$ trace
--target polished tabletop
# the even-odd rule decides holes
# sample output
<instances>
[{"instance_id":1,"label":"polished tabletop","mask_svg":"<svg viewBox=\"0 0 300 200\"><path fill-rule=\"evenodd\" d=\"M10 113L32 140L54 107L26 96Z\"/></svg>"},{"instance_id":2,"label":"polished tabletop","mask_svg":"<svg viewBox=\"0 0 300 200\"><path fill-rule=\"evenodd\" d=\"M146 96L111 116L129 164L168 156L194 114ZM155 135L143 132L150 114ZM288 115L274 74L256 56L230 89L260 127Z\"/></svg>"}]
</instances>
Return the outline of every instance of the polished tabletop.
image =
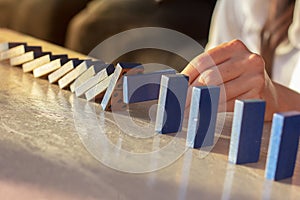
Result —
<instances>
[{"instance_id":1,"label":"polished tabletop","mask_svg":"<svg viewBox=\"0 0 300 200\"><path fill-rule=\"evenodd\" d=\"M13 67L4 62L0 64L0 194L0 199L150 199L300 199L300 153L298 157L294 177L277 182L266 180L264 176L264 171L271 124L265 122L260 159L258 163L242 165L235 165L228 163L228 156L232 118L232 113L219 113L218 119L216 143L212 148L204 149L189 149L185 148L186 128L178 134L161 135L155 133L153 119L156 101L145 103L130 105L128 112L122 113L106 111L102 111L99 104L78 98L68 90L62 90L55 84L49 84L47 79L35 79L31 73L24 73L20 67ZM42 45L45 50L50 50L55 53L66 53L70 56L84 58L85 56L57 46L5 29L0 29L0 42L9 41L24 41L34 45Z\"/></svg>"}]
</instances>

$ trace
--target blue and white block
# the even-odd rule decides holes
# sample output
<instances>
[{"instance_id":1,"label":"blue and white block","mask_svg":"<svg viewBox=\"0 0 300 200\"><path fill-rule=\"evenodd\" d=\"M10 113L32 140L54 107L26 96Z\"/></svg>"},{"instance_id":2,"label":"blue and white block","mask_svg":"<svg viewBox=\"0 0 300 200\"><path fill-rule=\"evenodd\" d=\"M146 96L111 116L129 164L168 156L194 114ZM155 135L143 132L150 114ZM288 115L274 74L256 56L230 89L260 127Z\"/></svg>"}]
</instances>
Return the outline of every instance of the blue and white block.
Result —
<instances>
[{"instance_id":1,"label":"blue and white block","mask_svg":"<svg viewBox=\"0 0 300 200\"><path fill-rule=\"evenodd\" d=\"M141 74L128 75L124 75L123 82L123 98L125 104L134 103L147 101L154 100L158 99L160 86L161 78L162 75L171 74L176 74L176 71L173 69L163 69L165 70L161 70L149 73Z\"/></svg>"},{"instance_id":2,"label":"blue and white block","mask_svg":"<svg viewBox=\"0 0 300 200\"><path fill-rule=\"evenodd\" d=\"M9 50L9 49L22 45L27 45L27 43L19 42L3 42L5 43L0 43L0 52Z\"/></svg>"},{"instance_id":3,"label":"blue and white block","mask_svg":"<svg viewBox=\"0 0 300 200\"><path fill-rule=\"evenodd\" d=\"M42 48L39 46L26 46L25 49L25 53L18 56L14 57L10 59L10 65L14 66L21 65L27 62L42 56L46 54L43 51L42 53Z\"/></svg>"},{"instance_id":4,"label":"blue and white block","mask_svg":"<svg viewBox=\"0 0 300 200\"><path fill-rule=\"evenodd\" d=\"M273 180L279 180L291 177L293 176L297 154L298 148L300 128L300 112L296 111L289 111L291 112L279 113L274 113L269 146L265 174L266 179Z\"/></svg>"},{"instance_id":5,"label":"blue and white block","mask_svg":"<svg viewBox=\"0 0 300 200\"><path fill-rule=\"evenodd\" d=\"M92 61L91 67L90 67L79 76L76 79L71 85L70 83L70 88L71 92L75 92L76 87L77 88L86 81L92 77L99 72L105 69L109 65L107 64L106 64L101 61Z\"/></svg>"},{"instance_id":6,"label":"blue and white block","mask_svg":"<svg viewBox=\"0 0 300 200\"><path fill-rule=\"evenodd\" d=\"M251 99L247 100L236 100L235 103L233 120L228 160L232 163L237 164L253 163L259 160L260 151L264 122L266 104L264 100L256 99Z\"/></svg>"},{"instance_id":7,"label":"blue and white block","mask_svg":"<svg viewBox=\"0 0 300 200\"><path fill-rule=\"evenodd\" d=\"M156 131L163 134L168 133L173 133L178 132L182 130L182 125L184 116L184 112L186 100L188 85L188 77L184 75L180 74L173 74L169 75L162 75L160 86L160 91L159 96L157 113L156 117L155 130Z\"/></svg>"},{"instance_id":8,"label":"blue and white block","mask_svg":"<svg viewBox=\"0 0 300 200\"><path fill-rule=\"evenodd\" d=\"M215 129L218 109L220 92L220 87L216 86L199 86L197 87L193 87L192 92L192 98L190 106L189 120L188 122L187 137L186 146L193 148L199 148L208 146L212 146L214 142Z\"/></svg>"}]
</instances>

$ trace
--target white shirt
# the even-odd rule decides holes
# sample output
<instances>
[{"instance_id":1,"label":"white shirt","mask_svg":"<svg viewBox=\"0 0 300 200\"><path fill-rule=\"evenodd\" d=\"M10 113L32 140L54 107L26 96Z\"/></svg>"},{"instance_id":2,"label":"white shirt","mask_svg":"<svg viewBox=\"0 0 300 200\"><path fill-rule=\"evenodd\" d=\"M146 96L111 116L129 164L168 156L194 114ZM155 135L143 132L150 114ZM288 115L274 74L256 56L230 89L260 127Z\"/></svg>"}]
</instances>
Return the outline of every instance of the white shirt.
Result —
<instances>
[{"instance_id":1,"label":"white shirt","mask_svg":"<svg viewBox=\"0 0 300 200\"><path fill-rule=\"evenodd\" d=\"M215 9L212 19L209 41L206 47L206 50L212 48L222 43L235 39L239 39L245 43L249 50L255 53L260 53L260 33L268 14L268 7L271 0L218 0ZM272 80L292 89L296 91L300 92L300 0L296 0L293 21L289 28L288 36L288 40L280 44L277 48L275 54Z\"/></svg>"}]
</instances>

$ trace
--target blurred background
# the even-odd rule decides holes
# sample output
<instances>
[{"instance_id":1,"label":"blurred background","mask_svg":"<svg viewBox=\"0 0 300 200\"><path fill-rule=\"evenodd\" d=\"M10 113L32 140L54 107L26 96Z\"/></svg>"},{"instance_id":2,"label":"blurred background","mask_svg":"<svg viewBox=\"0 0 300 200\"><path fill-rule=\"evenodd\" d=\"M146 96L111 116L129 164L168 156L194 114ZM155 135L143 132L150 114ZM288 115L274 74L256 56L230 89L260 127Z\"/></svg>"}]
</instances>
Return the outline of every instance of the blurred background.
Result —
<instances>
[{"instance_id":1,"label":"blurred background","mask_svg":"<svg viewBox=\"0 0 300 200\"><path fill-rule=\"evenodd\" d=\"M65 47L84 54L88 54L97 45L109 37L123 31L133 28L153 26L151 27L162 27L172 29L188 35L204 46L207 42L210 22L216 0L0 0L0 26L21 32ZM115 63L119 61L148 63L153 62L164 64L181 71L188 62L172 53L153 49L145 49L132 52L115 59Z\"/></svg>"}]
</instances>

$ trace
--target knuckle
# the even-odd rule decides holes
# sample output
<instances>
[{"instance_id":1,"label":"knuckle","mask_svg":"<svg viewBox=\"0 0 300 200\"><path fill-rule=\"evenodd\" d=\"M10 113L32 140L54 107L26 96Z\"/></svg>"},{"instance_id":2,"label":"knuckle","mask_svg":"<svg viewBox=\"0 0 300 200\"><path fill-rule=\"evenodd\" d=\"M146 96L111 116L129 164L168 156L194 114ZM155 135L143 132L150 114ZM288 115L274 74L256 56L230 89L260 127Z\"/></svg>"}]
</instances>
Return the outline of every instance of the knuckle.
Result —
<instances>
[{"instance_id":1,"label":"knuckle","mask_svg":"<svg viewBox=\"0 0 300 200\"><path fill-rule=\"evenodd\" d=\"M206 85L210 85L217 84L223 81L220 79L222 79L221 75L220 75L218 70L214 68L207 70L203 72L200 76L200 80L202 80Z\"/></svg>"},{"instance_id":2,"label":"knuckle","mask_svg":"<svg viewBox=\"0 0 300 200\"><path fill-rule=\"evenodd\" d=\"M208 71L203 72L200 76L200 82L202 82L207 85L212 83L213 78L212 77L212 72Z\"/></svg>"},{"instance_id":3,"label":"knuckle","mask_svg":"<svg viewBox=\"0 0 300 200\"><path fill-rule=\"evenodd\" d=\"M241 50L247 50L247 48L244 43L240 40L238 39L234 39L236 40L233 40L228 43L228 47L231 48Z\"/></svg>"},{"instance_id":4,"label":"knuckle","mask_svg":"<svg viewBox=\"0 0 300 200\"><path fill-rule=\"evenodd\" d=\"M195 68L200 72L203 70L203 67L213 65L215 64L213 59L211 57L209 53L207 52L205 52L201 54L194 59L193 59L191 63L194 67Z\"/></svg>"},{"instance_id":5,"label":"knuckle","mask_svg":"<svg viewBox=\"0 0 300 200\"><path fill-rule=\"evenodd\" d=\"M265 63L263 58L262 56L255 53L251 53L253 54L250 54L249 59L250 59L252 63L256 64L256 66L264 67Z\"/></svg>"}]
</instances>

